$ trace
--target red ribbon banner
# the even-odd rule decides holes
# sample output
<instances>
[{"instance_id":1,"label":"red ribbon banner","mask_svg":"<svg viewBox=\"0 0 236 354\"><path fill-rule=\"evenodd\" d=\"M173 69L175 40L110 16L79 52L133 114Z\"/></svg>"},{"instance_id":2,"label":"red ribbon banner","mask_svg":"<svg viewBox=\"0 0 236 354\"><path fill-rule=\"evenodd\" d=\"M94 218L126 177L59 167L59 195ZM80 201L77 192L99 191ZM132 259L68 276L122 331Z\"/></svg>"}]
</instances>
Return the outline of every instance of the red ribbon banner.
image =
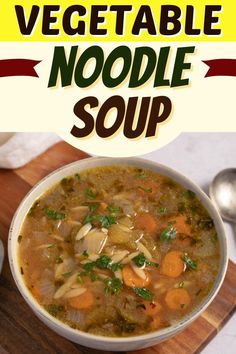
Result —
<instances>
[{"instance_id":1,"label":"red ribbon banner","mask_svg":"<svg viewBox=\"0 0 236 354\"><path fill-rule=\"evenodd\" d=\"M215 59L213 60L209 60L203 61L205 64L209 66L209 69L205 76L205 77L218 76L236 76L236 59Z\"/></svg>"},{"instance_id":2,"label":"red ribbon banner","mask_svg":"<svg viewBox=\"0 0 236 354\"><path fill-rule=\"evenodd\" d=\"M0 60L0 77L17 76L27 76L38 77L38 75L34 68L37 64L41 62L41 61L32 60L28 59L7 59L5 60Z\"/></svg>"}]
</instances>

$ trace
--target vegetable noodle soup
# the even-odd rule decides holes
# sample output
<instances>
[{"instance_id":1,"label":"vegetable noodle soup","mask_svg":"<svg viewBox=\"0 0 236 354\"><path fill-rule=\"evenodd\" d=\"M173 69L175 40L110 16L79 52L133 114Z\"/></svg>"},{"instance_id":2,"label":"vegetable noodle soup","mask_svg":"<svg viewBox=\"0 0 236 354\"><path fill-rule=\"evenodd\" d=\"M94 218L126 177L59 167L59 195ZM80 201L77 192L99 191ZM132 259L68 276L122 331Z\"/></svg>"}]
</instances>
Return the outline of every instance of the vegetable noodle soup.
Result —
<instances>
[{"instance_id":1,"label":"vegetable noodle soup","mask_svg":"<svg viewBox=\"0 0 236 354\"><path fill-rule=\"evenodd\" d=\"M98 335L118 337L144 334L167 327L178 322L204 300L212 287L218 272L220 254L219 243L213 221L194 193L184 188L168 177L141 168L116 165L90 169L65 178L35 201L27 215L18 239L19 245L19 265L26 284L35 298L50 314L73 328Z\"/></svg>"}]
</instances>

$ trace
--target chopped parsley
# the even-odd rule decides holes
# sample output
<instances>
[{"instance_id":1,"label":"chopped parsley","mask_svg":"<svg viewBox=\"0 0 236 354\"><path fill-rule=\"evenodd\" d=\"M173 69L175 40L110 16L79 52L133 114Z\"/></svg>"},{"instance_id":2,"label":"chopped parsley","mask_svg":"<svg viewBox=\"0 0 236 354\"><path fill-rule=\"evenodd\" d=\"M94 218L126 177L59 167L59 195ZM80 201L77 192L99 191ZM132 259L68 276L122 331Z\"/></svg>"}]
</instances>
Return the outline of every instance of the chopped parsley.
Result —
<instances>
[{"instance_id":1,"label":"chopped parsley","mask_svg":"<svg viewBox=\"0 0 236 354\"><path fill-rule=\"evenodd\" d=\"M93 203L95 204L92 204L89 206L89 210L92 212L94 212L99 208L100 204L101 203Z\"/></svg>"},{"instance_id":2,"label":"chopped parsley","mask_svg":"<svg viewBox=\"0 0 236 354\"><path fill-rule=\"evenodd\" d=\"M18 237L18 242L19 244L22 240L22 237L24 236L20 235Z\"/></svg>"},{"instance_id":3,"label":"chopped parsley","mask_svg":"<svg viewBox=\"0 0 236 354\"><path fill-rule=\"evenodd\" d=\"M98 277L96 273L94 271L95 266L96 266L95 262L89 262L91 263L87 263L83 265L83 270L85 271L83 271L79 274L79 278L81 276L89 276L91 280L92 281L96 281ZM78 283L78 278L77 281Z\"/></svg>"},{"instance_id":4,"label":"chopped parsley","mask_svg":"<svg viewBox=\"0 0 236 354\"><path fill-rule=\"evenodd\" d=\"M179 282L178 286L179 288L183 288L184 286L184 281L180 281L182 282Z\"/></svg>"},{"instance_id":5,"label":"chopped parsley","mask_svg":"<svg viewBox=\"0 0 236 354\"><path fill-rule=\"evenodd\" d=\"M67 216L64 213L58 212L54 210L48 209L46 210L46 214L50 219L57 220L59 219L63 219Z\"/></svg>"},{"instance_id":6,"label":"chopped parsley","mask_svg":"<svg viewBox=\"0 0 236 354\"><path fill-rule=\"evenodd\" d=\"M144 179L148 177L147 173L143 170L141 169L139 169L137 175L136 173L135 178L140 179Z\"/></svg>"},{"instance_id":7,"label":"chopped parsley","mask_svg":"<svg viewBox=\"0 0 236 354\"><path fill-rule=\"evenodd\" d=\"M187 269L194 270L198 269L197 268L197 262L189 257L188 255L184 255L183 259Z\"/></svg>"},{"instance_id":8,"label":"chopped parsley","mask_svg":"<svg viewBox=\"0 0 236 354\"><path fill-rule=\"evenodd\" d=\"M218 237L217 233L214 233L211 237L211 241L214 243L218 241Z\"/></svg>"},{"instance_id":9,"label":"chopped parsley","mask_svg":"<svg viewBox=\"0 0 236 354\"><path fill-rule=\"evenodd\" d=\"M165 207L161 207L156 210L160 213L166 213L167 212L167 208Z\"/></svg>"},{"instance_id":10,"label":"chopped parsley","mask_svg":"<svg viewBox=\"0 0 236 354\"><path fill-rule=\"evenodd\" d=\"M87 251L88 250L84 250L82 254L84 257L88 257L89 255Z\"/></svg>"},{"instance_id":11,"label":"chopped parsley","mask_svg":"<svg viewBox=\"0 0 236 354\"><path fill-rule=\"evenodd\" d=\"M141 267L146 266L159 267L159 264L154 262L148 261L143 253L141 253L138 255L131 259L135 264L136 266Z\"/></svg>"},{"instance_id":12,"label":"chopped parsley","mask_svg":"<svg viewBox=\"0 0 236 354\"><path fill-rule=\"evenodd\" d=\"M188 190L184 192L183 196L187 199L194 199L196 195L193 191L189 190Z\"/></svg>"},{"instance_id":13,"label":"chopped parsley","mask_svg":"<svg viewBox=\"0 0 236 354\"><path fill-rule=\"evenodd\" d=\"M75 177L79 182L81 179L81 177L79 173L77 173L76 172Z\"/></svg>"},{"instance_id":14,"label":"chopped parsley","mask_svg":"<svg viewBox=\"0 0 236 354\"><path fill-rule=\"evenodd\" d=\"M125 266L123 264L119 263L114 263L108 267L113 271L114 272L115 272L119 269L121 269Z\"/></svg>"},{"instance_id":15,"label":"chopped parsley","mask_svg":"<svg viewBox=\"0 0 236 354\"><path fill-rule=\"evenodd\" d=\"M121 210L121 208L119 207L117 207L113 204L109 204L107 207L107 209L110 213L115 214L120 212Z\"/></svg>"},{"instance_id":16,"label":"chopped parsley","mask_svg":"<svg viewBox=\"0 0 236 354\"><path fill-rule=\"evenodd\" d=\"M170 241L176 239L176 235L177 231L173 226L170 226L168 227L163 231L162 232L160 235L160 239L164 241Z\"/></svg>"},{"instance_id":17,"label":"chopped parsley","mask_svg":"<svg viewBox=\"0 0 236 354\"><path fill-rule=\"evenodd\" d=\"M58 255L55 259L55 263L58 264L63 263L63 259L59 256Z\"/></svg>"},{"instance_id":18,"label":"chopped parsley","mask_svg":"<svg viewBox=\"0 0 236 354\"><path fill-rule=\"evenodd\" d=\"M142 298L146 300L151 302L153 300L153 296L154 296L148 289L144 288L134 288L134 290L136 294L137 295Z\"/></svg>"},{"instance_id":19,"label":"chopped parsley","mask_svg":"<svg viewBox=\"0 0 236 354\"><path fill-rule=\"evenodd\" d=\"M92 215L88 214L87 214L82 221L83 226L84 225L88 223L92 223L94 219L94 217Z\"/></svg>"},{"instance_id":20,"label":"chopped parsley","mask_svg":"<svg viewBox=\"0 0 236 354\"><path fill-rule=\"evenodd\" d=\"M96 265L96 263L94 262L88 262L90 263L83 264L83 269L86 271L84 272L89 272L93 270Z\"/></svg>"},{"instance_id":21,"label":"chopped parsley","mask_svg":"<svg viewBox=\"0 0 236 354\"><path fill-rule=\"evenodd\" d=\"M103 269L107 269L111 261L111 258L105 255L104 255L100 257L96 260L95 264L97 268Z\"/></svg>"},{"instance_id":22,"label":"chopped parsley","mask_svg":"<svg viewBox=\"0 0 236 354\"><path fill-rule=\"evenodd\" d=\"M180 304L180 308L183 309L185 306L185 304Z\"/></svg>"},{"instance_id":23,"label":"chopped parsley","mask_svg":"<svg viewBox=\"0 0 236 354\"><path fill-rule=\"evenodd\" d=\"M112 294L116 294L121 290L123 285L121 280L120 279L115 277L116 278L109 278L105 279L105 282L106 286L105 291L110 293Z\"/></svg>"},{"instance_id":24,"label":"chopped parsley","mask_svg":"<svg viewBox=\"0 0 236 354\"><path fill-rule=\"evenodd\" d=\"M97 215L96 218L100 223L101 221L101 226L108 229L112 224L116 224L116 220L114 216L110 215L106 216L108 215Z\"/></svg>"},{"instance_id":25,"label":"chopped parsley","mask_svg":"<svg viewBox=\"0 0 236 354\"><path fill-rule=\"evenodd\" d=\"M94 199L95 197L93 192L92 189L88 188L86 190L86 194L88 199Z\"/></svg>"},{"instance_id":26,"label":"chopped parsley","mask_svg":"<svg viewBox=\"0 0 236 354\"><path fill-rule=\"evenodd\" d=\"M47 310L52 316L57 317L59 314L60 313L64 311L65 310L63 306L61 305L53 304L51 304L47 306Z\"/></svg>"},{"instance_id":27,"label":"chopped parsley","mask_svg":"<svg viewBox=\"0 0 236 354\"><path fill-rule=\"evenodd\" d=\"M61 185L64 191L64 192L69 193L73 192L74 190L73 186L74 182L73 178L69 177L65 178L64 177L61 181Z\"/></svg>"}]
</instances>

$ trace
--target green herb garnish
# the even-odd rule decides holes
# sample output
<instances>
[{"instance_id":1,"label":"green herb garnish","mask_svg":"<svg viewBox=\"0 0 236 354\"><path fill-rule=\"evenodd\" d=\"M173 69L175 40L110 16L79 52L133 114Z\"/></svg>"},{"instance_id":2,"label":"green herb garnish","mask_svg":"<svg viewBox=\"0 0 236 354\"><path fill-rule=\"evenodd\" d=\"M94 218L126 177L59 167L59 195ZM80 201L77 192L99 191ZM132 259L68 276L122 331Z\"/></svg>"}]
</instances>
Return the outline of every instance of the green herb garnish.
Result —
<instances>
[{"instance_id":1,"label":"green herb garnish","mask_svg":"<svg viewBox=\"0 0 236 354\"><path fill-rule=\"evenodd\" d=\"M211 241L214 243L218 241L218 237L217 233L214 233L211 237Z\"/></svg>"},{"instance_id":2,"label":"green herb garnish","mask_svg":"<svg viewBox=\"0 0 236 354\"><path fill-rule=\"evenodd\" d=\"M96 267L97 267L101 269L107 269L111 261L111 258L105 255L104 255L100 257L96 260L96 263L95 261Z\"/></svg>"},{"instance_id":3,"label":"green herb garnish","mask_svg":"<svg viewBox=\"0 0 236 354\"><path fill-rule=\"evenodd\" d=\"M60 313L64 311L64 307L61 305L53 304L51 304L47 306L47 310L52 316L57 317L59 314Z\"/></svg>"},{"instance_id":4,"label":"green herb garnish","mask_svg":"<svg viewBox=\"0 0 236 354\"><path fill-rule=\"evenodd\" d=\"M83 226L84 225L88 223L92 223L94 219L94 217L92 215L88 214L87 214L82 221Z\"/></svg>"},{"instance_id":5,"label":"green herb garnish","mask_svg":"<svg viewBox=\"0 0 236 354\"><path fill-rule=\"evenodd\" d=\"M99 208L100 204L101 203L93 203L95 204L92 204L89 206L89 210L92 212L94 212Z\"/></svg>"},{"instance_id":6,"label":"green herb garnish","mask_svg":"<svg viewBox=\"0 0 236 354\"><path fill-rule=\"evenodd\" d=\"M86 190L86 194L88 199L94 199L95 197L93 192L92 189L88 188Z\"/></svg>"},{"instance_id":7,"label":"green herb garnish","mask_svg":"<svg viewBox=\"0 0 236 354\"><path fill-rule=\"evenodd\" d=\"M177 231L173 226L170 226L168 227L163 231L162 232L160 235L160 239L166 241L170 241L176 239L176 235Z\"/></svg>"},{"instance_id":8,"label":"green herb garnish","mask_svg":"<svg viewBox=\"0 0 236 354\"><path fill-rule=\"evenodd\" d=\"M69 177L65 178L64 177L61 181L61 185L64 191L68 193L73 192L74 190L73 186L74 182L73 178Z\"/></svg>"},{"instance_id":9,"label":"green herb garnish","mask_svg":"<svg viewBox=\"0 0 236 354\"><path fill-rule=\"evenodd\" d=\"M143 253L141 253L138 255L131 259L135 264L136 266L141 267L145 266L146 265L148 266L159 267L159 264L154 262L148 261Z\"/></svg>"},{"instance_id":10,"label":"green herb garnish","mask_svg":"<svg viewBox=\"0 0 236 354\"><path fill-rule=\"evenodd\" d=\"M197 268L197 262L189 257L188 255L184 255L183 259L187 269L196 270Z\"/></svg>"},{"instance_id":11,"label":"green herb garnish","mask_svg":"<svg viewBox=\"0 0 236 354\"><path fill-rule=\"evenodd\" d=\"M167 212L167 208L165 207L161 207L156 210L160 213L166 213Z\"/></svg>"},{"instance_id":12,"label":"green herb garnish","mask_svg":"<svg viewBox=\"0 0 236 354\"><path fill-rule=\"evenodd\" d=\"M184 195L185 198L190 199L194 199L196 195L193 191L189 190L185 191L183 195Z\"/></svg>"},{"instance_id":13,"label":"green herb garnish","mask_svg":"<svg viewBox=\"0 0 236 354\"><path fill-rule=\"evenodd\" d=\"M91 263L87 263L83 265L83 267L84 271L79 274L79 276L89 276L92 281L98 280L97 279L97 275L94 271L94 269L96 265L96 263L94 262L89 262Z\"/></svg>"},{"instance_id":14,"label":"green herb garnish","mask_svg":"<svg viewBox=\"0 0 236 354\"><path fill-rule=\"evenodd\" d=\"M89 255L87 251L88 250L84 250L82 254L84 257L88 257Z\"/></svg>"},{"instance_id":15,"label":"green herb garnish","mask_svg":"<svg viewBox=\"0 0 236 354\"><path fill-rule=\"evenodd\" d=\"M20 235L18 237L18 242L19 244L22 240L22 237L24 236Z\"/></svg>"},{"instance_id":16,"label":"green herb garnish","mask_svg":"<svg viewBox=\"0 0 236 354\"><path fill-rule=\"evenodd\" d=\"M179 282L178 286L179 288L183 288L184 286L184 281L180 281L182 282Z\"/></svg>"},{"instance_id":17,"label":"green herb garnish","mask_svg":"<svg viewBox=\"0 0 236 354\"><path fill-rule=\"evenodd\" d=\"M144 170L140 169L139 168L137 175L136 173L135 178L140 179L144 179L148 177L146 172Z\"/></svg>"},{"instance_id":18,"label":"green herb garnish","mask_svg":"<svg viewBox=\"0 0 236 354\"><path fill-rule=\"evenodd\" d=\"M121 280L118 278L107 278L109 279L105 279L105 282L106 286L105 291L110 293L112 294L116 294L121 290L123 285Z\"/></svg>"},{"instance_id":19,"label":"green herb garnish","mask_svg":"<svg viewBox=\"0 0 236 354\"><path fill-rule=\"evenodd\" d=\"M148 289L144 288L135 288L134 290L137 296L138 295L140 297L141 297L146 300L151 302L153 300L153 296L154 296Z\"/></svg>"},{"instance_id":20,"label":"green herb garnish","mask_svg":"<svg viewBox=\"0 0 236 354\"><path fill-rule=\"evenodd\" d=\"M58 264L63 263L63 259L59 256L58 255L55 259L55 263Z\"/></svg>"},{"instance_id":21,"label":"green herb garnish","mask_svg":"<svg viewBox=\"0 0 236 354\"><path fill-rule=\"evenodd\" d=\"M75 177L79 182L81 179L81 177L79 173L77 173L76 172Z\"/></svg>"},{"instance_id":22,"label":"green herb garnish","mask_svg":"<svg viewBox=\"0 0 236 354\"><path fill-rule=\"evenodd\" d=\"M121 210L121 208L117 207L113 204L109 204L107 207L107 210L111 213L115 214L120 212Z\"/></svg>"},{"instance_id":23,"label":"green herb garnish","mask_svg":"<svg viewBox=\"0 0 236 354\"><path fill-rule=\"evenodd\" d=\"M137 187L147 193L151 193L152 192L152 188L145 188L141 186L139 186Z\"/></svg>"},{"instance_id":24,"label":"green herb garnish","mask_svg":"<svg viewBox=\"0 0 236 354\"><path fill-rule=\"evenodd\" d=\"M116 220L114 216L110 215L109 216L105 215L97 215L96 218L99 222L101 222L102 227L109 229L112 224L116 224Z\"/></svg>"},{"instance_id":25,"label":"green herb garnish","mask_svg":"<svg viewBox=\"0 0 236 354\"><path fill-rule=\"evenodd\" d=\"M180 304L180 308L183 309L185 306L185 304Z\"/></svg>"},{"instance_id":26,"label":"green herb garnish","mask_svg":"<svg viewBox=\"0 0 236 354\"><path fill-rule=\"evenodd\" d=\"M50 218L54 220L63 219L67 216L63 213L58 212L54 210L47 209L46 211L46 215Z\"/></svg>"},{"instance_id":27,"label":"green herb garnish","mask_svg":"<svg viewBox=\"0 0 236 354\"><path fill-rule=\"evenodd\" d=\"M23 276L24 274L24 272L23 267L20 267L20 271Z\"/></svg>"},{"instance_id":28,"label":"green herb garnish","mask_svg":"<svg viewBox=\"0 0 236 354\"><path fill-rule=\"evenodd\" d=\"M119 263L114 263L108 267L113 271L114 272L115 272L119 269L121 269L125 266L123 264Z\"/></svg>"},{"instance_id":29,"label":"green herb garnish","mask_svg":"<svg viewBox=\"0 0 236 354\"><path fill-rule=\"evenodd\" d=\"M87 272L91 272L89 271L93 270L96 265L96 263L94 262L88 262L90 263L83 264L83 269Z\"/></svg>"}]
</instances>

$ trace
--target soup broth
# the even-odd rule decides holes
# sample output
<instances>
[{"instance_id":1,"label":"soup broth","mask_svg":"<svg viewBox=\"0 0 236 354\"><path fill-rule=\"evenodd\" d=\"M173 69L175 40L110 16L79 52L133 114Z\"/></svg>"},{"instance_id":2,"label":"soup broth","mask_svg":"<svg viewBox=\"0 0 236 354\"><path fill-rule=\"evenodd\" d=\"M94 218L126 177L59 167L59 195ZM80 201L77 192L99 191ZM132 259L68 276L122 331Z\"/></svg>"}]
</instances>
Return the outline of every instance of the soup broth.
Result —
<instances>
[{"instance_id":1,"label":"soup broth","mask_svg":"<svg viewBox=\"0 0 236 354\"><path fill-rule=\"evenodd\" d=\"M26 284L37 301L52 315L73 328L99 335L118 337L144 334L167 327L179 321L201 303L211 289L218 272L220 252L217 236L213 221L193 191L187 190L170 178L141 168L117 165L90 169L65 178L35 201L28 213L19 236L19 265Z\"/></svg>"}]
</instances>

